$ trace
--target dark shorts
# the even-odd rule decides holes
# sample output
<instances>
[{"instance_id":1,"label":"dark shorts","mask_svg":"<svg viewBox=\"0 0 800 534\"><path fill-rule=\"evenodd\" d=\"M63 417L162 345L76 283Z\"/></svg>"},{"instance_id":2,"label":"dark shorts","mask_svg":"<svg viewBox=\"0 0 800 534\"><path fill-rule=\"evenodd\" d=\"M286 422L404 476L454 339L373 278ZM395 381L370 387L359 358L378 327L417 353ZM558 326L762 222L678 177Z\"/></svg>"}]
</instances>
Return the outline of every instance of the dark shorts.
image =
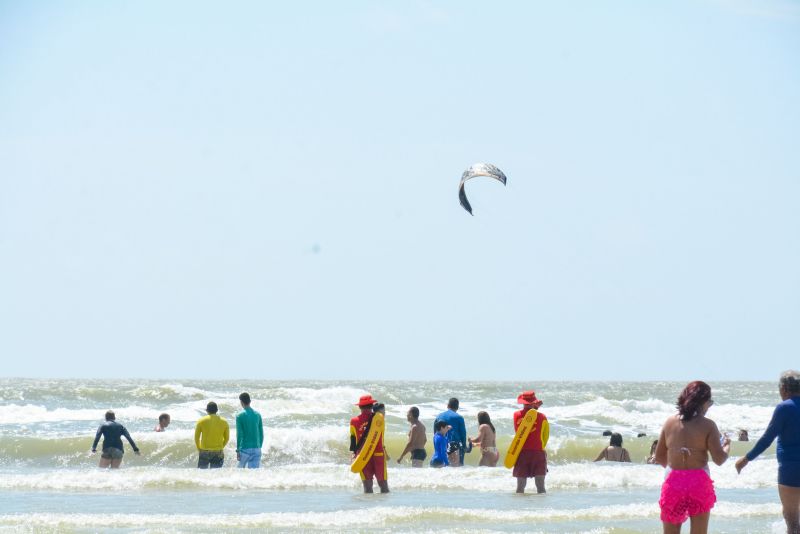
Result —
<instances>
[{"instance_id":1,"label":"dark shorts","mask_svg":"<svg viewBox=\"0 0 800 534\"><path fill-rule=\"evenodd\" d=\"M542 451L528 450L521 450L513 469L513 476L519 478L530 478L540 476L545 476L547 472L547 465L546 452Z\"/></svg>"},{"instance_id":2,"label":"dark shorts","mask_svg":"<svg viewBox=\"0 0 800 534\"><path fill-rule=\"evenodd\" d=\"M123 459L124 451L120 449L112 447L103 448L101 456L104 459Z\"/></svg>"},{"instance_id":3,"label":"dark shorts","mask_svg":"<svg viewBox=\"0 0 800 534\"><path fill-rule=\"evenodd\" d=\"M374 476L379 482L387 480L388 477L385 459L383 453L374 453L371 459L366 464L361 473L362 480L371 480Z\"/></svg>"},{"instance_id":4,"label":"dark shorts","mask_svg":"<svg viewBox=\"0 0 800 534\"><path fill-rule=\"evenodd\" d=\"M778 464L778 484L791 487L800 487L800 462L796 461L785 461Z\"/></svg>"},{"instance_id":5,"label":"dark shorts","mask_svg":"<svg viewBox=\"0 0 800 534\"><path fill-rule=\"evenodd\" d=\"M427 455L425 449L415 449L411 451L411 459L414 460L424 461L425 460Z\"/></svg>"},{"instance_id":6,"label":"dark shorts","mask_svg":"<svg viewBox=\"0 0 800 534\"><path fill-rule=\"evenodd\" d=\"M198 462L198 468L204 469L209 468L222 468L224 461L224 455L223 451L199 451Z\"/></svg>"}]
</instances>

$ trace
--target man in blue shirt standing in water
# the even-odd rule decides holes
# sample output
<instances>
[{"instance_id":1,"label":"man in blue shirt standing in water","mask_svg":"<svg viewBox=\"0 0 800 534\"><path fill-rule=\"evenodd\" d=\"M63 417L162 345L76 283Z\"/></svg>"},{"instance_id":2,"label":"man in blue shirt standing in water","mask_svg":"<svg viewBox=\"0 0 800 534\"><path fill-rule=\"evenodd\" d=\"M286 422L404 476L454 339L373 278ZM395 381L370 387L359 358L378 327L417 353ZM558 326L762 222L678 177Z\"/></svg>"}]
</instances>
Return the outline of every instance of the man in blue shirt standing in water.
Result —
<instances>
[{"instance_id":1,"label":"man in blue shirt standing in water","mask_svg":"<svg viewBox=\"0 0 800 534\"><path fill-rule=\"evenodd\" d=\"M459 406L459 400L454 397L449 399L447 406L448 410L438 415L435 421L442 421L451 427L447 435L449 443L456 444L458 455L454 451L450 457L450 467L457 467L463 465L464 457L466 450L467 435L465 425L464 418L457 413Z\"/></svg>"},{"instance_id":2,"label":"man in blue shirt standing in water","mask_svg":"<svg viewBox=\"0 0 800 534\"><path fill-rule=\"evenodd\" d=\"M239 398L243 411L236 415L236 431L237 447L236 451L239 468L256 468L260 467L261 451L263 440L263 427L261 415L250 407L251 401L249 393L244 392L240 394Z\"/></svg>"}]
</instances>

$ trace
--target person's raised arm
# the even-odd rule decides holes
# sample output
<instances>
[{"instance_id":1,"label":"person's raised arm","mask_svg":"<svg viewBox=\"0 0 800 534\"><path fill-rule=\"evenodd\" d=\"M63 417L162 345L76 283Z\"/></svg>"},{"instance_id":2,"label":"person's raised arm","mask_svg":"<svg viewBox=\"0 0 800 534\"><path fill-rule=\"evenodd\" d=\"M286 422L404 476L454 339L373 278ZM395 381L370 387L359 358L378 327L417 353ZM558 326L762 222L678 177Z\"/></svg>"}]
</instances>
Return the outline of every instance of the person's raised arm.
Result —
<instances>
[{"instance_id":1,"label":"person's raised arm","mask_svg":"<svg viewBox=\"0 0 800 534\"><path fill-rule=\"evenodd\" d=\"M96 452L97 446L102 434L103 434L103 425L101 425L98 429L92 445L91 450L92 452Z\"/></svg>"},{"instance_id":2,"label":"person's raised arm","mask_svg":"<svg viewBox=\"0 0 800 534\"><path fill-rule=\"evenodd\" d=\"M720 433L716 424L711 420L711 429L707 437L707 447L715 464L721 465L728 459L730 447L730 439L726 436L723 438Z\"/></svg>"},{"instance_id":3,"label":"person's raised arm","mask_svg":"<svg viewBox=\"0 0 800 534\"><path fill-rule=\"evenodd\" d=\"M654 462L655 463L663 467L667 467L668 461L668 453L665 435L665 431L663 427L662 428L656 447ZM665 428L667 423L665 423L664 426Z\"/></svg>"},{"instance_id":4,"label":"person's raised arm","mask_svg":"<svg viewBox=\"0 0 800 534\"><path fill-rule=\"evenodd\" d=\"M738 460L735 465L738 473L750 462L766 450L772 443L777 436L783 424L783 414L780 404L775 410L766 430L750 451Z\"/></svg>"},{"instance_id":5,"label":"person's raised arm","mask_svg":"<svg viewBox=\"0 0 800 534\"><path fill-rule=\"evenodd\" d=\"M130 435L127 429L123 427L122 432L122 434L130 444L134 451L134 453L139 454L139 450L134 441Z\"/></svg>"}]
</instances>

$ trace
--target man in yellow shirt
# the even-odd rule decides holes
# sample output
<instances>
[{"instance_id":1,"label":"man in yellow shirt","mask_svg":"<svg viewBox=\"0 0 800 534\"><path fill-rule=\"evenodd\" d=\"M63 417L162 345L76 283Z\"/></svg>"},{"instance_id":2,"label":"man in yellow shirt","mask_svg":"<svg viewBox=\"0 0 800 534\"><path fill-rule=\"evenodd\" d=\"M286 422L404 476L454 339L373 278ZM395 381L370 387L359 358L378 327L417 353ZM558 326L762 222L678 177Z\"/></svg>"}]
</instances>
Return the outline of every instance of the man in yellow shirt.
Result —
<instances>
[{"instance_id":1,"label":"man in yellow shirt","mask_svg":"<svg viewBox=\"0 0 800 534\"><path fill-rule=\"evenodd\" d=\"M196 425L194 438L196 446L199 452L198 464L198 468L204 469L209 468L218 468L222 467L224 460L224 455L223 450L229 440L229 426L226 420L217 415L218 407L216 403L212 401L207 404L207 415L199 419Z\"/></svg>"}]
</instances>

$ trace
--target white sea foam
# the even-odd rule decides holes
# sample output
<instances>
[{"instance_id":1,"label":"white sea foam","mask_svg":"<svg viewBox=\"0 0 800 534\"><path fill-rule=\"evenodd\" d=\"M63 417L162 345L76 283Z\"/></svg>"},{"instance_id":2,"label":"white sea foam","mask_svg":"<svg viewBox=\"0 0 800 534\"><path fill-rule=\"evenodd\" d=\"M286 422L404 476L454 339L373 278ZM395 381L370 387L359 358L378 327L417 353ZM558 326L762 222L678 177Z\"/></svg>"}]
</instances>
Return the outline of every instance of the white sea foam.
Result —
<instances>
[{"instance_id":1,"label":"white sea foam","mask_svg":"<svg viewBox=\"0 0 800 534\"><path fill-rule=\"evenodd\" d=\"M656 503L632 503L623 505L594 506L576 509L539 508L534 510L519 509L511 510L430 507L382 506L325 512L283 512L248 514L143 514L33 513L0 515L0 524L50 528L63 527L67 528L88 527L117 528L152 527L179 525L183 528L205 528L217 526L224 529L239 528L300 528L331 529L361 527L398 527L422 521L450 523L469 523L477 526L502 524L506 525L551 522L594 521L607 521L637 519L658 519L659 511ZM778 503L755 504L718 502L713 511L716 518L767 517L780 514L781 509Z\"/></svg>"},{"instance_id":2,"label":"white sea foam","mask_svg":"<svg viewBox=\"0 0 800 534\"><path fill-rule=\"evenodd\" d=\"M174 468L155 466L130 466L120 472L110 473L92 468L84 470L70 469L24 473L9 473L0 478L0 490L96 490L113 492L176 487L229 490L246 488L256 490L350 489L357 491L360 486L359 478L351 473L348 465L328 463L278 465L259 470L238 470L231 467L218 471L207 471L188 468ZM552 466L547 478L548 488L576 490L591 489L609 490L638 488L658 489L663 481L664 470L658 466L580 463ZM503 468L426 469L422 471L413 469L392 467L389 471L391 487L401 490L437 491L444 490L479 492L507 492L515 483L509 471ZM752 463L738 476L731 464L712 468L711 474L717 489L749 489L774 487L776 483L776 465L774 460L760 460Z\"/></svg>"}]
</instances>

